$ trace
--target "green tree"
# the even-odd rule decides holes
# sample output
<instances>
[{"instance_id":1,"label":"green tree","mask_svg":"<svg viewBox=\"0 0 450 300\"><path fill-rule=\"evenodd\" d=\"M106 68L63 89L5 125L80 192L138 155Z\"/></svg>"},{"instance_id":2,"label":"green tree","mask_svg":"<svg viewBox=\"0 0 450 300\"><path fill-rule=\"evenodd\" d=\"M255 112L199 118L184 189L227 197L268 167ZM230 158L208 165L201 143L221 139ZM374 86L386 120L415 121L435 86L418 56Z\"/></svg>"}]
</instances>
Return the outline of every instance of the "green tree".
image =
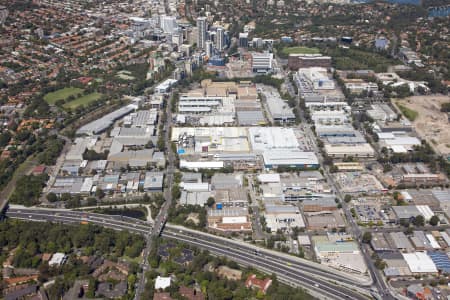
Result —
<instances>
[{"instance_id":1,"label":"green tree","mask_svg":"<svg viewBox=\"0 0 450 300\"><path fill-rule=\"evenodd\" d=\"M96 197L98 197L100 199L104 198L106 194L104 192L101 188L97 188L95 193Z\"/></svg>"},{"instance_id":2,"label":"green tree","mask_svg":"<svg viewBox=\"0 0 450 300\"><path fill-rule=\"evenodd\" d=\"M352 200L352 196L348 194L347 193L344 197L344 201L347 203L348 203Z\"/></svg>"},{"instance_id":3,"label":"green tree","mask_svg":"<svg viewBox=\"0 0 450 300\"><path fill-rule=\"evenodd\" d=\"M439 224L439 217L435 215L434 215L430 218L429 223L430 225L435 226Z\"/></svg>"},{"instance_id":4,"label":"green tree","mask_svg":"<svg viewBox=\"0 0 450 300\"><path fill-rule=\"evenodd\" d=\"M364 233L362 237L362 241L365 243L369 243L372 239L372 235L371 232L367 231L365 232Z\"/></svg>"},{"instance_id":5,"label":"green tree","mask_svg":"<svg viewBox=\"0 0 450 300\"><path fill-rule=\"evenodd\" d=\"M418 227L421 227L425 225L425 220L423 216L422 215L418 215L414 218L413 223L414 225Z\"/></svg>"},{"instance_id":6,"label":"green tree","mask_svg":"<svg viewBox=\"0 0 450 300\"><path fill-rule=\"evenodd\" d=\"M52 192L51 192L49 193L48 193L46 197L49 202L54 202L58 201L58 198L56 194Z\"/></svg>"},{"instance_id":7,"label":"green tree","mask_svg":"<svg viewBox=\"0 0 450 300\"><path fill-rule=\"evenodd\" d=\"M216 200L212 197L210 197L207 199L207 203L206 203L208 207L212 207L214 205L215 201Z\"/></svg>"}]
</instances>

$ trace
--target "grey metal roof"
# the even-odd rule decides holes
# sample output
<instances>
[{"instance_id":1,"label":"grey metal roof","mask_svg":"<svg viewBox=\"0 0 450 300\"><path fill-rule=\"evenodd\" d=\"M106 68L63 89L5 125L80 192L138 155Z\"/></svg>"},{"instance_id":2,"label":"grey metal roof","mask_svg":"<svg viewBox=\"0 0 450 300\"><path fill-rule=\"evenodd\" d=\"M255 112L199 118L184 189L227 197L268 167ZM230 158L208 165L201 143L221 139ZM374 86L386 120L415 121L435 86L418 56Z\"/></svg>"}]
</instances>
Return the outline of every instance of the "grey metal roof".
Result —
<instances>
[{"instance_id":1,"label":"grey metal roof","mask_svg":"<svg viewBox=\"0 0 450 300\"><path fill-rule=\"evenodd\" d=\"M417 216L421 214L417 207L413 205L409 206L392 206L392 208L398 219L406 219Z\"/></svg>"},{"instance_id":2,"label":"grey metal roof","mask_svg":"<svg viewBox=\"0 0 450 300\"><path fill-rule=\"evenodd\" d=\"M163 181L164 175L162 172L147 172L145 176L144 187L144 189L162 189L163 185Z\"/></svg>"},{"instance_id":3,"label":"grey metal roof","mask_svg":"<svg viewBox=\"0 0 450 300\"><path fill-rule=\"evenodd\" d=\"M257 110L255 111L237 111L237 119L239 124L242 125L257 125L265 121L263 114L261 110Z\"/></svg>"},{"instance_id":4,"label":"grey metal roof","mask_svg":"<svg viewBox=\"0 0 450 300\"><path fill-rule=\"evenodd\" d=\"M292 213L299 213L299 208L295 206L289 205L266 205L266 213L269 214L273 214Z\"/></svg>"}]
</instances>

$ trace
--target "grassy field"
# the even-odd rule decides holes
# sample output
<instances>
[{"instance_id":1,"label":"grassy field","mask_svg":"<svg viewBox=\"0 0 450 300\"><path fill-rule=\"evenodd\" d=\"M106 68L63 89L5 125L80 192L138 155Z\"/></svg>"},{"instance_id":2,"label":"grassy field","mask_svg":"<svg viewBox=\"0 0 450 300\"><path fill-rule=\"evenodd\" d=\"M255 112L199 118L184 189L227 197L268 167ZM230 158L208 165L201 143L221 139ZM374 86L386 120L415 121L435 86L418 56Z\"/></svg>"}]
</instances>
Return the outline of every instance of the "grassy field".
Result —
<instances>
[{"instance_id":1,"label":"grassy field","mask_svg":"<svg viewBox=\"0 0 450 300\"><path fill-rule=\"evenodd\" d=\"M44 96L44 100L51 105L55 104L56 101L61 99L65 100L69 97L73 95L75 96L76 95L83 92L83 89L79 88L71 87L67 87L53 92L48 93Z\"/></svg>"},{"instance_id":2,"label":"grassy field","mask_svg":"<svg viewBox=\"0 0 450 300\"><path fill-rule=\"evenodd\" d=\"M298 46L296 47L291 47L283 48L282 52L287 55L292 54L319 54L320 52L318 48L313 48Z\"/></svg>"},{"instance_id":3,"label":"grassy field","mask_svg":"<svg viewBox=\"0 0 450 300\"><path fill-rule=\"evenodd\" d=\"M103 94L96 92L89 94L81 97L69 102L64 104L63 107L67 109L68 108L74 109L75 108L82 105L86 105L101 98Z\"/></svg>"},{"instance_id":4,"label":"grassy field","mask_svg":"<svg viewBox=\"0 0 450 300\"><path fill-rule=\"evenodd\" d=\"M405 117L412 122L413 121L418 117L418 112L409 108L399 103L397 103L397 105L400 110Z\"/></svg>"}]
</instances>

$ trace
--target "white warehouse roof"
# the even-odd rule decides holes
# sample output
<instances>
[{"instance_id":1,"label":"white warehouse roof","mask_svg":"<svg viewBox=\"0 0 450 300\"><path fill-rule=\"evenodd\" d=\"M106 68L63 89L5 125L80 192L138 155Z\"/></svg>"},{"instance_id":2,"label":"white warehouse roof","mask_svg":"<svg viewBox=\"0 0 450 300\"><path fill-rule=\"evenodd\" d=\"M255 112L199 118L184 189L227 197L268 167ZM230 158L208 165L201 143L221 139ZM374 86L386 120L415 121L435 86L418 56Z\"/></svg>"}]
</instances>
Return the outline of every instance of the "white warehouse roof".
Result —
<instances>
[{"instance_id":1,"label":"white warehouse roof","mask_svg":"<svg viewBox=\"0 0 450 300\"><path fill-rule=\"evenodd\" d=\"M267 173L265 174L261 174L257 176L258 180L263 183L279 183L280 181L280 174L276 173L275 174L271 173Z\"/></svg>"},{"instance_id":2,"label":"white warehouse roof","mask_svg":"<svg viewBox=\"0 0 450 300\"><path fill-rule=\"evenodd\" d=\"M420 213L422 215L423 215L425 220L428 221L429 221L434 214L430 207L427 205L417 205L416 207Z\"/></svg>"},{"instance_id":3,"label":"white warehouse roof","mask_svg":"<svg viewBox=\"0 0 450 300\"><path fill-rule=\"evenodd\" d=\"M441 249L440 245L439 244L435 238L434 238L432 234L426 234L426 237L430 243L431 247L434 249Z\"/></svg>"},{"instance_id":4,"label":"white warehouse roof","mask_svg":"<svg viewBox=\"0 0 450 300\"><path fill-rule=\"evenodd\" d=\"M408 265L409 268L412 273L436 273L437 269L434 263L430 257L424 252L415 252L413 253L402 253L404 259Z\"/></svg>"},{"instance_id":5,"label":"white warehouse roof","mask_svg":"<svg viewBox=\"0 0 450 300\"><path fill-rule=\"evenodd\" d=\"M299 150L282 149L284 150L270 150L264 151L263 156L265 165L276 165L278 166L283 165L287 166L306 165L304 166L311 165L318 165L319 163L317 157L314 152L306 152Z\"/></svg>"},{"instance_id":6,"label":"white warehouse roof","mask_svg":"<svg viewBox=\"0 0 450 300\"><path fill-rule=\"evenodd\" d=\"M205 182L206 183L200 183L194 182L196 183L186 182L182 182L180 185L184 190L193 192L207 191L209 191L209 183Z\"/></svg>"},{"instance_id":7,"label":"white warehouse roof","mask_svg":"<svg viewBox=\"0 0 450 300\"><path fill-rule=\"evenodd\" d=\"M224 162L222 161L192 161L180 160L180 168L195 169L219 169L224 167Z\"/></svg>"}]
</instances>

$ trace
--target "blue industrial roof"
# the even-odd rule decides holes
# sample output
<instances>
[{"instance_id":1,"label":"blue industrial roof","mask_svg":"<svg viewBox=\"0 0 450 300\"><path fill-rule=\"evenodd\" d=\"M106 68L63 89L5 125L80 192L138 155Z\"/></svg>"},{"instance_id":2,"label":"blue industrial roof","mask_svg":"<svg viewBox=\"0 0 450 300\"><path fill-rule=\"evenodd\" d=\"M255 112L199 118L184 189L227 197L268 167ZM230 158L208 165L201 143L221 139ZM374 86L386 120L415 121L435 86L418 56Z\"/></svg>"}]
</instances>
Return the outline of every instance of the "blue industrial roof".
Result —
<instances>
[{"instance_id":1,"label":"blue industrial roof","mask_svg":"<svg viewBox=\"0 0 450 300\"><path fill-rule=\"evenodd\" d=\"M438 252L433 252L429 251L428 253L427 251L428 256L431 258L435 265L436 265L437 269L450 274L450 260L446 253Z\"/></svg>"}]
</instances>

